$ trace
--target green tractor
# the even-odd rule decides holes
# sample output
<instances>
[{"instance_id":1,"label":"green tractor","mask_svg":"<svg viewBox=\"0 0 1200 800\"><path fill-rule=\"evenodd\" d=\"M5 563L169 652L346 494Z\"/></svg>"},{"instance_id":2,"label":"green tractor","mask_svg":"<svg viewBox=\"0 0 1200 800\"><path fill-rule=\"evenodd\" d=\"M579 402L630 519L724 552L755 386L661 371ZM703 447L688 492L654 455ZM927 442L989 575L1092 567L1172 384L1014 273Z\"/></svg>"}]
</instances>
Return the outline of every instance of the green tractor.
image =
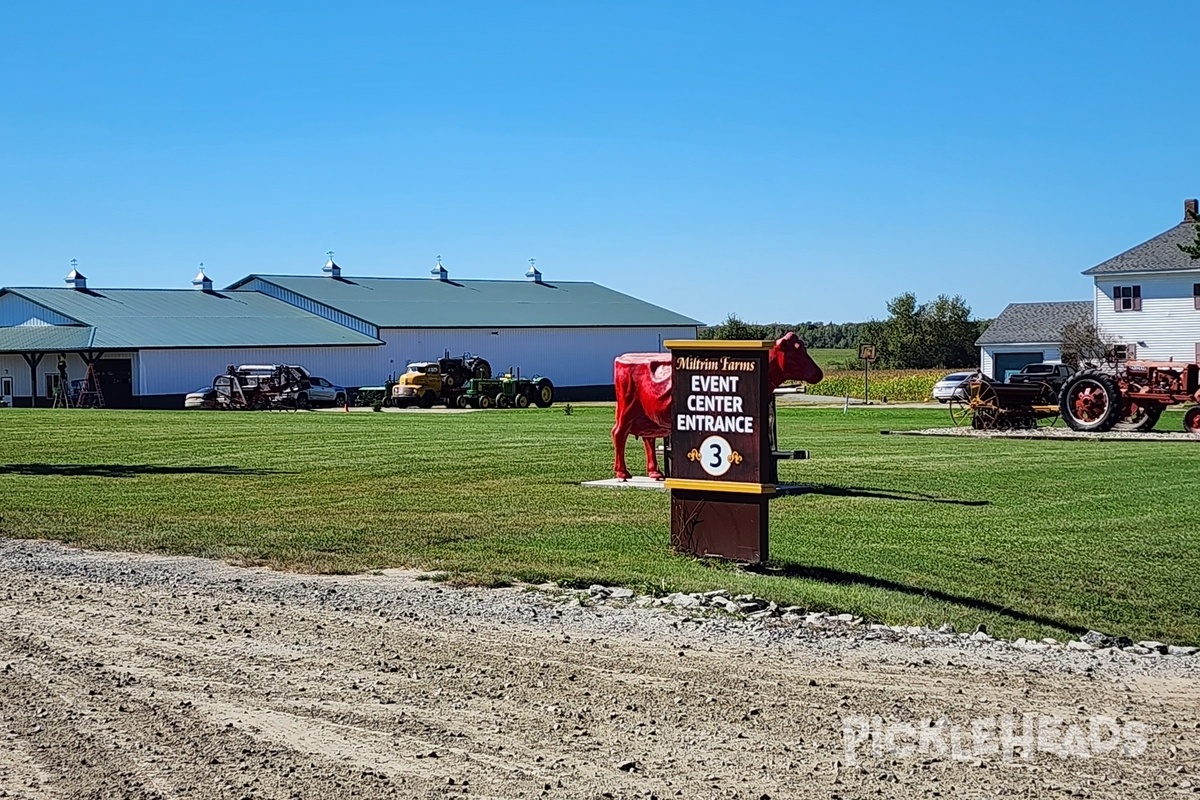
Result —
<instances>
[{"instance_id":1,"label":"green tractor","mask_svg":"<svg viewBox=\"0 0 1200 800\"><path fill-rule=\"evenodd\" d=\"M514 375L511 371L500 377L484 379L476 378L469 381L460 400L461 406L485 409L494 408L526 408L533 405L543 408L551 406L554 400L554 386L548 378L536 375L529 379L520 378L519 372Z\"/></svg>"}]
</instances>

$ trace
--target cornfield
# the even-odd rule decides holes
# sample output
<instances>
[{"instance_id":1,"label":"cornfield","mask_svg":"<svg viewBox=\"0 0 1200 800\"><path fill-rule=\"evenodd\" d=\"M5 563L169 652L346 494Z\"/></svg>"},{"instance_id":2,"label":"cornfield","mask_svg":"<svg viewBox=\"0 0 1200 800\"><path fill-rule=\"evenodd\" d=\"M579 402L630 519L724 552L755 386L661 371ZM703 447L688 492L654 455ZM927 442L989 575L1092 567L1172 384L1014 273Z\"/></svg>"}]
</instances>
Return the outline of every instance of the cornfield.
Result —
<instances>
[{"instance_id":1,"label":"cornfield","mask_svg":"<svg viewBox=\"0 0 1200 800\"><path fill-rule=\"evenodd\" d=\"M871 400L876 401L886 397L888 401L905 402L920 402L930 400L933 385L947 374L947 370L894 370L871 370L869 377L869 387ZM807 387L807 394L863 399L864 389L864 373L860 370L828 370L822 382Z\"/></svg>"}]
</instances>

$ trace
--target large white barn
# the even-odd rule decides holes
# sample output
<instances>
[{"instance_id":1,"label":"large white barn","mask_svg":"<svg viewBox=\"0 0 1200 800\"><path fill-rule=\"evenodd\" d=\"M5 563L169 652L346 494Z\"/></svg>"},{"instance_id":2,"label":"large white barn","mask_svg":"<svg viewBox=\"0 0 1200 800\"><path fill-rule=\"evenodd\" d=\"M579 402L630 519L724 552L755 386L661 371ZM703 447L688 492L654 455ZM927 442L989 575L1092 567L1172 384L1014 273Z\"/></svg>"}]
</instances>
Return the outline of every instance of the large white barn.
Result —
<instances>
[{"instance_id":1,"label":"large white barn","mask_svg":"<svg viewBox=\"0 0 1200 800\"><path fill-rule=\"evenodd\" d=\"M345 277L331 259L320 276L251 275L218 292L201 272L191 289L90 289L82 275L73 270L64 288L0 288L0 400L9 405L49 404L58 378L57 360L65 354L70 380L81 379L90 361L101 379L107 406L178 409L184 394L208 383L231 363L299 363L315 374L350 388L380 384L411 362L470 352L487 358L496 369L519 368L525 375L548 375L563 399L611 398L613 357L625 352L661 351L663 339L695 338L700 322L591 282L548 282L532 267L524 280L502 281L452 280L439 262L428 279Z\"/></svg>"}]
</instances>

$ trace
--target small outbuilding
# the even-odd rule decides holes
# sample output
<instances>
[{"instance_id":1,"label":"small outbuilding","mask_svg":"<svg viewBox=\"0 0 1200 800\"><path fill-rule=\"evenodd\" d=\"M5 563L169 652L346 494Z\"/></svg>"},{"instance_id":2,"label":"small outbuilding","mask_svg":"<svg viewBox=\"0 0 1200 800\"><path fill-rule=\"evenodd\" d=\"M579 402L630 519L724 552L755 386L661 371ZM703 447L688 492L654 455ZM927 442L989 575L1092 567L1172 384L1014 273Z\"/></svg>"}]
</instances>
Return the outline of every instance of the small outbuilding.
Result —
<instances>
[{"instance_id":1,"label":"small outbuilding","mask_svg":"<svg viewBox=\"0 0 1200 800\"><path fill-rule=\"evenodd\" d=\"M1063 329L1070 323L1092 322L1094 304L1090 301L1068 301L1064 302L1016 303L1007 306L976 341L981 350L980 370L988 376L1002 381L1029 363L1061 362L1061 346Z\"/></svg>"}]
</instances>

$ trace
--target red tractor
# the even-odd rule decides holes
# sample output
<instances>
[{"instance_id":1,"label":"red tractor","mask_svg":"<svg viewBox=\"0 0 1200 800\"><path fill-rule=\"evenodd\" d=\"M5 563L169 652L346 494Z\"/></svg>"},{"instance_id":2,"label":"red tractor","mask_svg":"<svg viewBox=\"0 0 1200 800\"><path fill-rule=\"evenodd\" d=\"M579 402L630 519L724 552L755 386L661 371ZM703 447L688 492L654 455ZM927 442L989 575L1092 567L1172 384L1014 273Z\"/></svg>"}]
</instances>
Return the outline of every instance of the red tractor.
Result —
<instances>
[{"instance_id":1,"label":"red tractor","mask_svg":"<svg viewBox=\"0 0 1200 800\"><path fill-rule=\"evenodd\" d=\"M1064 384L1059 397L1061 414L1069 426L1076 431L1101 432L1118 428L1126 430L1149 431L1154 427L1165 408L1169 405L1200 401L1200 366L1194 363L1129 361L1114 373L1086 370L1075 375ZM1200 435L1200 406L1194 406L1184 414L1184 429Z\"/></svg>"}]
</instances>

